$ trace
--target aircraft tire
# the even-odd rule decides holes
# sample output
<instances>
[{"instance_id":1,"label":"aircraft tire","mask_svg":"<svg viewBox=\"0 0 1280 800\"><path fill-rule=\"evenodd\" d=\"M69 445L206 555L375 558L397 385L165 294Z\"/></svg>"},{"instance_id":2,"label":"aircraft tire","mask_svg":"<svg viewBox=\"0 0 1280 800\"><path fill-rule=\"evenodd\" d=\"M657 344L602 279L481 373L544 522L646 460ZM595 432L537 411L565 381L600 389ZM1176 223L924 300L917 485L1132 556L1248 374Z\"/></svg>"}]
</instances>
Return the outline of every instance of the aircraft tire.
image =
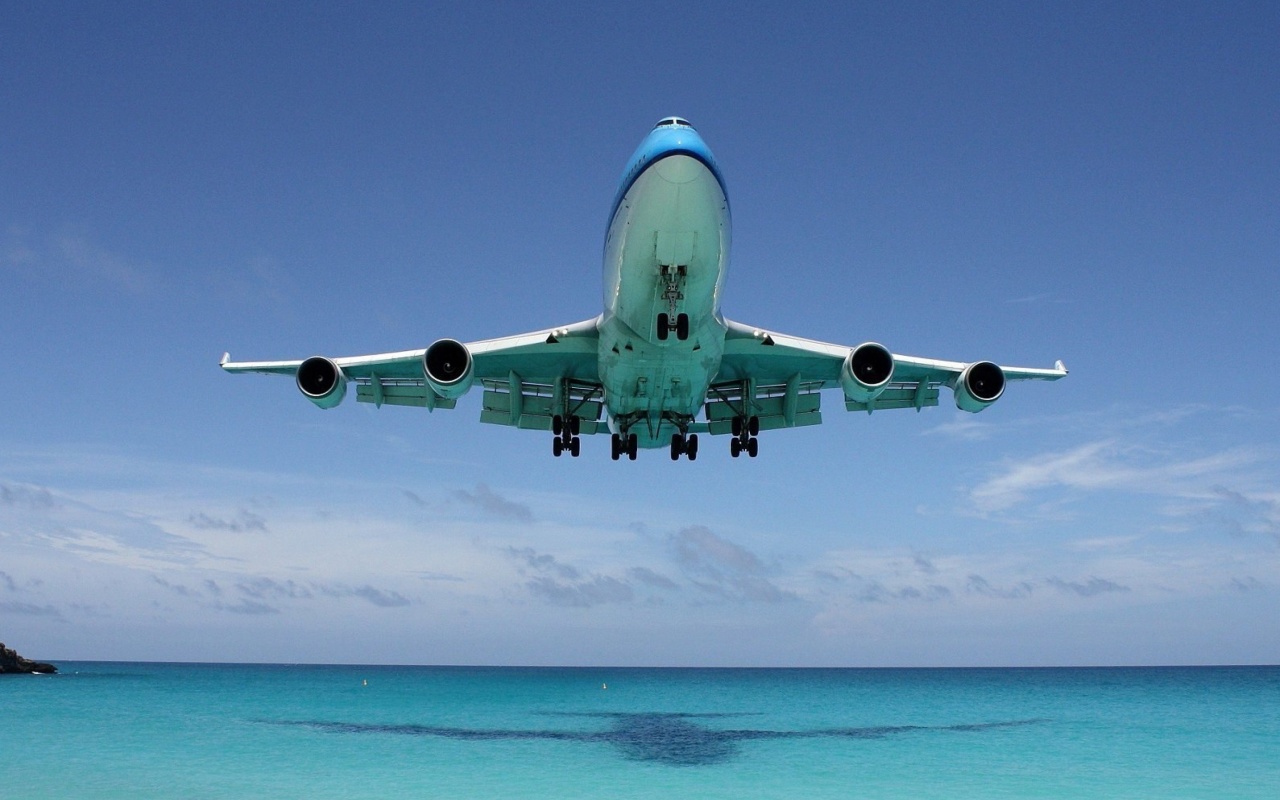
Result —
<instances>
[{"instance_id":1,"label":"aircraft tire","mask_svg":"<svg viewBox=\"0 0 1280 800\"><path fill-rule=\"evenodd\" d=\"M553 440L553 454L555 457L559 457L563 454L564 444L561 438L557 436Z\"/></svg>"},{"instance_id":2,"label":"aircraft tire","mask_svg":"<svg viewBox=\"0 0 1280 800\"><path fill-rule=\"evenodd\" d=\"M748 429L749 435L753 437L758 436L760 429L759 419L758 416L751 416L748 422Z\"/></svg>"},{"instance_id":3,"label":"aircraft tire","mask_svg":"<svg viewBox=\"0 0 1280 800\"><path fill-rule=\"evenodd\" d=\"M638 452L638 438L636 434L629 434L627 438L627 444L626 449L629 460L636 460Z\"/></svg>"},{"instance_id":4,"label":"aircraft tire","mask_svg":"<svg viewBox=\"0 0 1280 800\"><path fill-rule=\"evenodd\" d=\"M740 416L733 416L731 424L731 432L734 437L740 437L742 433L744 417Z\"/></svg>"},{"instance_id":5,"label":"aircraft tire","mask_svg":"<svg viewBox=\"0 0 1280 800\"><path fill-rule=\"evenodd\" d=\"M552 430L554 435L558 437L562 435L563 431L563 418L559 414L552 416Z\"/></svg>"},{"instance_id":6,"label":"aircraft tire","mask_svg":"<svg viewBox=\"0 0 1280 800\"><path fill-rule=\"evenodd\" d=\"M658 314L656 327L657 331L657 336L660 341L667 340L669 333L669 317L665 312Z\"/></svg>"},{"instance_id":7,"label":"aircraft tire","mask_svg":"<svg viewBox=\"0 0 1280 800\"><path fill-rule=\"evenodd\" d=\"M698 438L697 434L690 434L685 445L685 449L687 456L690 461L696 460L698 449Z\"/></svg>"},{"instance_id":8,"label":"aircraft tire","mask_svg":"<svg viewBox=\"0 0 1280 800\"><path fill-rule=\"evenodd\" d=\"M732 457L737 458L739 457L742 451L742 441L736 437L730 441L730 450Z\"/></svg>"},{"instance_id":9,"label":"aircraft tire","mask_svg":"<svg viewBox=\"0 0 1280 800\"><path fill-rule=\"evenodd\" d=\"M569 448L572 457L577 458L580 454L581 439L576 436L572 438Z\"/></svg>"},{"instance_id":10,"label":"aircraft tire","mask_svg":"<svg viewBox=\"0 0 1280 800\"><path fill-rule=\"evenodd\" d=\"M676 326L676 331L677 339L681 341L688 339L689 333L689 319L688 315L684 313L680 313L677 317Z\"/></svg>"},{"instance_id":11,"label":"aircraft tire","mask_svg":"<svg viewBox=\"0 0 1280 800\"><path fill-rule=\"evenodd\" d=\"M758 454L758 439L752 437L747 444L747 448L748 454L751 458L755 458Z\"/></svg>"},{"instance_id":12,"label":"aircraft tire","mask_svg":"<svg viewBox=\"0 0 1280 800\"><path fill-rule=\"evenodd\" d=\"M572 435L576 437L580 434L581 418L575 415L570 417L570 428Z\"/></svg>"}]
</instances>

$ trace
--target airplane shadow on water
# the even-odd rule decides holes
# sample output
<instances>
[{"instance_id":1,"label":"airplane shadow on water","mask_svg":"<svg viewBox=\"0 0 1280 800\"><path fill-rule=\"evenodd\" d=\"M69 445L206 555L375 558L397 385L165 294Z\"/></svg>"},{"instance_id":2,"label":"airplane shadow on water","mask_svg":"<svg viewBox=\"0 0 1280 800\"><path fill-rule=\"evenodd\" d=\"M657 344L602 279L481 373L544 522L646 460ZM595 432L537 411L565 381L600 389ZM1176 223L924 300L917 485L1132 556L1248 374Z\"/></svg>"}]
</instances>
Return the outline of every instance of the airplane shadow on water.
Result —
<instances>
[{"instance_id":1,"label":"airplane shadow on water","mask_svg":"<svg viewBox=\"0 0 1280 800\"><path fill-rule=\"evenodd\" d=\"M698 713L547 712L548 716L595 718L609 720L612 726L602 731L578 731L551 729L479 729L410 724L377 724L322 721L278 721L271 724L300 726L333 733L427 736L469 740L553 740L614 745L626 759L661 763L674 766L694 766L724 763L738 755L738 742L761 740L819 738L876 739L916 732L981 732L1043 723L1048 720L1038 719L936 726L907 725L812 729L795 731L740 728L720 729L698 724L698 720L751 716L750 714Z\"/></svg>"}]
</instances>

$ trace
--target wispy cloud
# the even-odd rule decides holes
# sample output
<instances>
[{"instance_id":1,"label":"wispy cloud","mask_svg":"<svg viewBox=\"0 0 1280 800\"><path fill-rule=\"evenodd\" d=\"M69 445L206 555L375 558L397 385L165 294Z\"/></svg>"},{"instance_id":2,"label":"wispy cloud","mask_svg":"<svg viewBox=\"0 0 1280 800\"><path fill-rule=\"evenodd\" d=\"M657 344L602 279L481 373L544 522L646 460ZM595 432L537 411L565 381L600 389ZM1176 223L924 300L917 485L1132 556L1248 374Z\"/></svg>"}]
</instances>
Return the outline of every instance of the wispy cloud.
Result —
<instances>
[{"instance_id":1,"label":"wispy cloud","mask_svg":"<svg viewBox=\"0 0 1280 800\"><path fill-rule=\"evenodd\" d=\"M6 572L0 571L0 585L7 589L9 591L17 591L16 581Z\"/></svg>"},{"instance_id":2,"label":"wispy cloud","mask_svg":"<svg viewBox=\"0 0 1280 800\"><path fill-rule=\"evenodd\" d=\"M60 621L64 620L62 613L52 605L37 606L33 604L20 602L7 602L0 602L0 611L7 613L27 616L46 617Z\"/></svg>"},{"instance_id":3,"label":"wispy cloud","mask_svg":"<svg viewBox=\"0 0 1280 800\"><path fill-rule=\"evenodd\" d=\"M102 508L40 486L17 484L0 484L0 530L30 542L42 542L90 560L135 563L138 559L187 560L204 553L203 547L189 539L169 532L159 524L141 515Z\"/></svg>"},{"instance_id":4,"label":"wispy cloud","mask_svg":"<svg viewBox=\"0 0 1280 800\"><path fill-rule=\"evenodd\" d=\"M679 589L679 584L666 576L645 567L632 567L627 572L628 577L642 584L655 588L672 590Z\"/></svg>"},{"instance_id":5,"label":"wispy cloud","mask_svg":"<svg viewBox=\"0 0 1280 800\"><path fill-rule=\"evenodd\" d=\"M219 530L231 532L245 532L252 531L263 532L267 531L265 520L262 516L248 510L242 509L230 519L212 516L201 512L191 514L187 519L194 527L205 530Z\"/></svg>"},{"instance_id":6,"label":"wispy cloud","mask_svg":"<svg viewBox=\"0 0 1280 800\"><path fill-rule=\"evenodd\" d=\"M475 491L460 490L454 491L454 497L465 504L484 512L495 516L523 522L532 522L534 517L531 509L527 505L510 500L491 490L486 484L481 483L476 486Z\"/></svg>"},{"instance_id":7,"label":"wispy cloud","mask_svg":"<svg viewBox=\"0 0 1280 800\"><path fill-rule=\"evenodd\" d=\"M798 599L794 593L779 588L766 577L768 571L763 561L748 549L720 536L703 526L692 526L683 529L671 537L670 544L676 563L691 581L703 591L723 598L747 601L776 603Z\"/></svg>"},{"instance_id":8,"label":"wispy cloud","mask_svg":"<svg viewBox=\"0 0 1280 800\"><path fill-rule=\"evenodd\" d=\"M1112 581L1096 577L1089 578L1086 582L1067 581L1054 577L1047 579L1048 584L1064 592L1087 598L1106 593L1120 592L1122 593L1131 591L1129 587L1120 585Z\"/></svg>"},{"instance_id":9,"label":"wispy cloud","mask_svg":"<svg viewBox=\"0 0 1280 800\"><path fill-rule=\"evenodd\" d=\"M136 295L154 286L156 272L153 268L109 251L83 235L71 232L64 232L45 238L34 237L24 229L12 226L6 230L4 241L0 248L0 266L9 271L26 275L80 282L87 278Z\"/></svg>"},{"instance_id":10,"label":"wispy cloud","mask_svg":"<svg viewBox=\"0 0 1280 800\"><path fill-rule=\"evenodd\" d=\"M607 603L626 603L634 599L634 591L629 584L612 576L594 573L586 574L583 570L559 560L553 555L539 552L531 548L517 548L508 546L504 552L520 564L519 572L528 577L524 585L530 593L555 605L589 607Z\"/></svg>"},{"instance_id":11,"label":"wispy cloud","mask_svg":"<svg viewBox=\"0 0 1280 800\"><path fill-rule=\"evenodd\" d=\"M561 582L547 576L536 576L527 583L527 587L531 593L557 605L589 607L607 603L628 603L634 598L634 592L629 585L610 576L597 575L587 580L572 582Z\"/></svg>"},{"instance_id":12,"label":"wispy cloud","mask_svg":"<svg viewBox=\"0 0 1280 800\"><path fill-rule=\"evenodd\" d=\"M978 511L988 513L1004 511L1026 501L1033 492L1056 487L1085 491L1121 490L1146 494L1180 497L1207 497L1212 495L1211 487L1258 463L1260 455L1249 448L1236 448L1206 456L1185 458L1170 454L1158 455L1139 448L1122 446L1115 439L1087 443L1063 452L1048 453L1006 462L998 474L979 484L969 494Z\"/></svg>"}]
</instances>

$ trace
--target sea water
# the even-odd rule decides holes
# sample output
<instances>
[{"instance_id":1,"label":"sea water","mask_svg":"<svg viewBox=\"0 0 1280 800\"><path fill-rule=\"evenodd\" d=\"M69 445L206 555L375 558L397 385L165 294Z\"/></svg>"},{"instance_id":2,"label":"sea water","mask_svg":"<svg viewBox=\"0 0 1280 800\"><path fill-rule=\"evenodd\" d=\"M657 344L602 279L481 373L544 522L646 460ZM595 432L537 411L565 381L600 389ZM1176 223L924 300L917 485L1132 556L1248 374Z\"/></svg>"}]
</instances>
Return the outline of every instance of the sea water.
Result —
<instances>
[{"instance_id":1,"label":"sea water","mask_svg":"<svg viewBox=\"0 0 1280 800\"><path fill-rule=\"evenodd\" d=\"M0 680L0 784L5 798L837 798L1280 798L1280 668L963 669L849 670L408 667L170 664L62 662L56 676L6 676Z\"/></svg>"}]
</instances>

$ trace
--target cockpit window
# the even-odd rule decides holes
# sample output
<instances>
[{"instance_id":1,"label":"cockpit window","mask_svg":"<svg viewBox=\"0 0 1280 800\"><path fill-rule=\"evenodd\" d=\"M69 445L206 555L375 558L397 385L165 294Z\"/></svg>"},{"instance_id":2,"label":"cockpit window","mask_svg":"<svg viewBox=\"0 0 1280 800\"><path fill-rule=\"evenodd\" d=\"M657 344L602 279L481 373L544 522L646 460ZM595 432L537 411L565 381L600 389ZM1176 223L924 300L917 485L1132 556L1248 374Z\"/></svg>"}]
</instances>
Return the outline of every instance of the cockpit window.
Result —
<instances>
[{"instance_id":1,"label":"cockpit window","mask_svg":"<svg viewBox=\"0 0 1280 800\"><path fill-rule=\"evenodd\" d=\"M693 128L688 121L682 118L676 117L669 117L661 120L654 128L658 128L667 126L688 127Z\"/></svg>"}]
</instances>

